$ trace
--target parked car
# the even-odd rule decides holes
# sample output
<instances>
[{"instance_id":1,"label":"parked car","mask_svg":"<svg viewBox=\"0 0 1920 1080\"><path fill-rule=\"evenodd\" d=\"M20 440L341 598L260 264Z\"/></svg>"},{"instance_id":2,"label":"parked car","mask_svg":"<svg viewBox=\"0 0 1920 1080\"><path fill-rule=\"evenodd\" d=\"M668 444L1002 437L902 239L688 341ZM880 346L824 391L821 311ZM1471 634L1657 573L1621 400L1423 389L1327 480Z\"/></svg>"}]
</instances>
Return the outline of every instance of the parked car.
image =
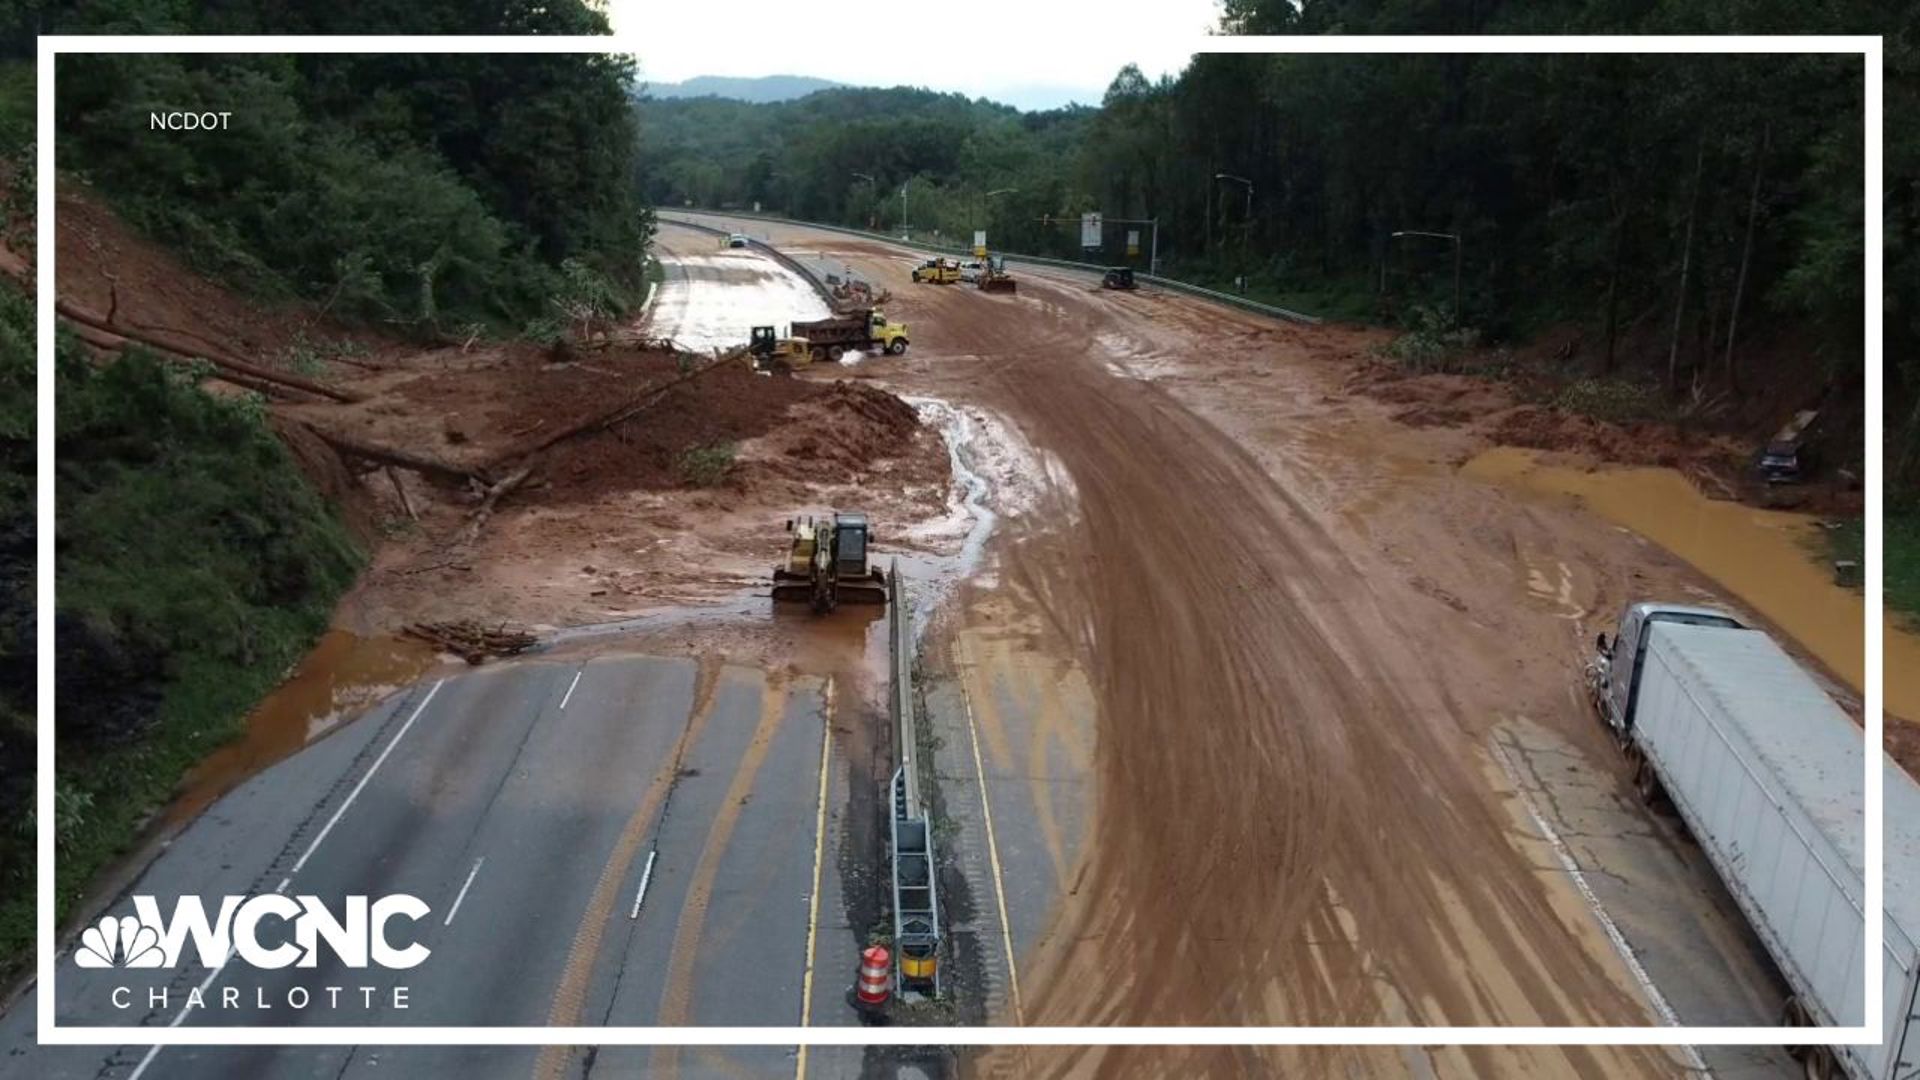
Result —
<instances>
[{"instance_id":1,"label":"parked car","mask_svg":"<svg viewBox=\"0 0 1920 1080\"><path fill-rule=\"evenodd\" d=\"M983 264L978 260L969 260L960 262L960 280L964 283L977 283L983 269Z\"/></svg>"},{"instance_id":2,"label":"parked car","mask_svg":"<svg viewBox=\"0 0 1920 1080\"><path fill-rule=\"evenodd\" d=\"M729 235L727 242L728 249L743 249L749 247L749 239L743 234L736 233Z\"/></svg>"},{"instance_id":3,"label":"parked car","mask_svg":"<svg viewBox=\"0 0 1920 1080\"><path fill-rule=\"evenodd\" d=\"M1809 430L1818 418L1818 410L1801 410L1768 441L1757 462L1757 467L1764 480L1770 484L1794 483L1805 479L1814 469L1813 455L1807 445Z\"/></svg>"}]
</instances>

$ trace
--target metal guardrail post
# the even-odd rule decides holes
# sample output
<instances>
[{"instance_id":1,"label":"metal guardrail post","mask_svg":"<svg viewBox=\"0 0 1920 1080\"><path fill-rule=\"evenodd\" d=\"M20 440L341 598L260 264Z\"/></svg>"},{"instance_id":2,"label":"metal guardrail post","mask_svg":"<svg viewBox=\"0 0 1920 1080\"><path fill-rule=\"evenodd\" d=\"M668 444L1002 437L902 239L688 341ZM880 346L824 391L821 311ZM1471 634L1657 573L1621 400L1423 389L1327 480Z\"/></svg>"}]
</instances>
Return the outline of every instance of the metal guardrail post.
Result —
<instances>
[{"instance_id":1,"label":"metal guardrail post","mask_svg":"<svg viewBox=\"0 0 1920 1080\"><path fill-rule=\"evenodd\" d=\"M910 990L938 996L940 928L936 861L931 819L921 801L917 755L918 746L912 682L913 653L911 619L897 558L892 564L888 574L890 633L891 703L898 767L891 778L889 794L896 984L901 993Z\"/></svg>"}]
</instances>

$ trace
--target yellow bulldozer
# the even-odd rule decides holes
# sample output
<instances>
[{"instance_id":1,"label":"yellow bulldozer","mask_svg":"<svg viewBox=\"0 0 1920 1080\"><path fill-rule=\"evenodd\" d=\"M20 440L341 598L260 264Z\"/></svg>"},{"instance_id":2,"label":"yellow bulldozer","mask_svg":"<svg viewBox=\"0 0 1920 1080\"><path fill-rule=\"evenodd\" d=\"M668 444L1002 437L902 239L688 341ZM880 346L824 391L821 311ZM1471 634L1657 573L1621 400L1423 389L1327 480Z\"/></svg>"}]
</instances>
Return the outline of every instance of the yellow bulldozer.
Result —
<instances>
[{"instance_id":1,"label":"yellow bulldozer","mask_svg":"<svg viewBox=\"0 0 1920 1080\"><path fill-rule=\"evenodd\" d=\"M808 603L816 615L830 612L841 602L886 604L889 595L885 572L869 563L870 531L865 513L837 511L830 519L794 518L787 521L790 540L787 559L772 570L772 596L775 602Z\"/></svg>"},{"instance_id":2,"label":"yellow bulldozer","mask_svg":"<svg viewBox=\"0 0 1920 1080\"><path fill-rule=\"evenodd\" d=\"M756 326L751 329L747 357L750 369L756 373L790 375L797 368L812 361L812 344L807 338L794 336L780 337L773 326Z\"/></svg>"}]
</instances>

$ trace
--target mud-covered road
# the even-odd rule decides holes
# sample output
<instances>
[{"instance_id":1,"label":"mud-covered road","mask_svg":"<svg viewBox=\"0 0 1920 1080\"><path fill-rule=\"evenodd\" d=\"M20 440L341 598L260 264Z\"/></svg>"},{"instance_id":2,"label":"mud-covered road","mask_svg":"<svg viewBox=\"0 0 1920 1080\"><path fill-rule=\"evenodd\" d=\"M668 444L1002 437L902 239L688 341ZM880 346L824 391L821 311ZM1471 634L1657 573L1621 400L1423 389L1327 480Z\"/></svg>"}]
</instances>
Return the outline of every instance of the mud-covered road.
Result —
<instances>
[{"instance_id":1,"label":"mud-covered road","mask_svg":"<svg viewBox=\"0 0 1920 1080\"><path fill-rule=\"evenodd\" d=\"M1377 335L1353 328L1289 326L1161 291L1103 293L1089 277L1020 271L1016 296L910 283L912 253L831 233L757 223L748 229L800 257L828 257L894 294L887 313L914 328L909 354L800 373L795 388L840 394L867 380L914 400L951 441L961 486L944 520L919 468L857 469L829 490L810 475L847 414L813 410L741 448L760 497L858 499L885 486L879 547L902 554L919 618L933 798L942 826L952 1019L999 1024L1526 1025L1772 1024L1780 993L1743 924L1683 834L1640 806L1576 687L1586 645L1623 601L1652 595L1739 605L1678 559L1569 505L1541 503L1460 470L1483 444L1458 426L1409 424L1350 384ZM496 528L488 543L530 554L520 575L492 574L466 590L566 625L555 654L451 683L430 710L425 683L218 802L154 870L246 883L338 802L343 826L312 870L343 894L403 883L432 898L440 963L416 1000L422 1022L845 1023L847 963L876 919L877 783L888 769L871 621L780 619L739 592L750 556L711 542L672 550L671 584L647 576L660 538L724 524L758 540L762 511L733 495L665 508L605 497L558 518L544 502ZM963 1064L988 1075L1679 1076L1701 1062L1685 1048L1362 1048L984 1051ZM0 1073L96 1075L303 1074L396 1064L417 1075L797 1074L807 1059L782 1048L738 1057L589 1051L479 1055L394 1050L171 1053L21 1055ZM702 279L797 295L782 276L676 237L688 265L657 319L720 340L775 316L698 294ZM813 1076L923 1075L922 1062L817 1053ZM1777 1077L1777 1054L1710 1051L1717 1076ZM348 613L444 587L424 578L407 592L377 580ZM420 724L379 777L396 718L411 701ZM811 438L806 476L785 474L797 437ZM656 789L678 791L676 838ZM673 604L730 597L694 619ZM402 841L431 863L389 858ZM628 914L647 879L647 920Z\"/></svg>"},{"instance_id":2,"label":"mud-covered road","mask_svg":"<svg viewBox=\"0 0 1920 1080\"><path fill-rule=\"evenodd\" d=\"M755 223L774 243L840 258L896 295L888 314L921 326L910 362L875 374L897 392L936 395L1011 426L1042 466L1029 506L1004 515L986 573L941 624L948 660L978 690L978 644L1017 626L1018 648L1073 673L1097 716L1087 768L1093 812L1042 935L1014 949L1021 1022L1053 1024L1658 1024L1659 1014L1530 819L1516 778L1491 748L1514 725L1543 726L1610 790L1616 764L1575 692L1583 646L1629 595L1700 595L1703 578L1645 543L1576 512L1543 510L1456 472L1474 447L1458 433L1401 426L1342 384L1375 337L1362 330L1287 326L1164 292L1108 293L1086 278L1022 270L1017 297L909 283L912 255L852 237ZM1475 1074L1669 1075L1680 1065L1680 1051L1577 1049L1465 1051L1453 1063ZM1766 975L1698 886L1675 902L1674 921L1703 920L1734 945L1708 967L1759 989L1735 1022L1765 1023ZM1014 1072L1124 1065L1109 1054L988 1055ZM1326 1057L1399 1069L1396 1055L1329 1052ZM1613 827L1638 833L1646 822L1622 801Z\"/></svg>"}]
</instances>

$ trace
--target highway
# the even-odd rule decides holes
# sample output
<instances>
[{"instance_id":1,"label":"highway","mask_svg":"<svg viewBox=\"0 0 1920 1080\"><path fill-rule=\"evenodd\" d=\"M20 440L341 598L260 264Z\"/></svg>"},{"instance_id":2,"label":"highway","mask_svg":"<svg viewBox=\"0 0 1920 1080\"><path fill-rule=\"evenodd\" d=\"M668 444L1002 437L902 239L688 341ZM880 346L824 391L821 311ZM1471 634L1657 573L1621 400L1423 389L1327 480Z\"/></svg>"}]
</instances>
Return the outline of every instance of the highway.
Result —
<instances>
[{"instance_id":1,"label":"highway","mask_svg":"<svg viewBox=\"0 0 1920 1080\"><path fill-rule=\"evenodd\" d=\"M1510 585L1515 553L1543 546L1616 574L1592 592L1696 581L1586 523L1527 510L1489 523L1461 507L1503 507L1476 485L1383 459L1409 437L1333 391L1320 364L1325 337L1152 291L1115 298L1072 276L1023 272L1017 298L908 284L912 255L867 241L776 225L776 244L844 262L897 295L888 313L916 324L913 351L870 366L895 391L951 403L949 438L1000 523L970 581L947 584L925 645L931 781L953 863L949 930L958 1020L999 1023L1659 1023L1659 1013L1535 826L1556 826L1685 1022L1771 1023L1779 992L1696 851L1620 793L1608 747L1565 691L1564 659L1590 635ZM707 648L691 656L644 655L612 636L594 648L433 675L224 797L177 836L130 891L155 895L419 896L430 911L398 935L432 953L412 969L89 970L62 956L57 1007L64 1024L851 1025L846 993L858 948L879 921L875 794L886 767L873 733L886 727L862 629L809 624L804 660L774 665ZM32 1048L32 995L0 1017L0 1077L411 1076L942 1076L948 1055L775 1047L726 1049ZM1677 1075L1687 1063L1658 1051L1487 1051L1156 1059L1160 1071L1249 1075L1273 1067L1364 1075ZM1068 1053L982 1056L995 1075L1127 1075L1129 1058ZM1712 1063L1725 1077L1778 1077L1778 1057L1723 1052ZM1435 496L1451 503L1353 523L1353 507ZM700 309L709 334L731 333L689 278L674 311ZM181 1010L187 993L203 984L240 1007ZM341 1001L294 1009L292 995L344 987ZM1418 573L1394 557L1394 544L1422 553Z\"/></svg>"},{"instance_id":2,"label":"highway","mask_svg":"<svg viewBox=\"0 0 1920 1080\"><path fill-rule=\"evenodd\" d=\"M335 902L351 894L412 894L432 908L409 935L432 954L410 971L344 970L335 964L265 971L234 963L211 975L187 963L179 973L83 970L62 958L59 1009L62 1024L789 1025L853 1021L843 997L856 948L842 884L844 816L847 764L828 753L835 700L828 682L709 662L613 656L577 663L523 662L437 678L391 700L344 732L257 776L185 829L132 890L164 897L276 891ZM67 1049L18 1054L27 1007L7 1014L7 1075L188 1077L393 1075L391 1052L338 1049L124 1049L112 1055ZM757 1074L794 1069L794 1048L601 1054L594 1074L701 1075L730 1064ZM576 1074L573 1051L499 1051L488 1073L518 1054L532 1076ZM472 1067L470 1051L410 1051L408 1075L457 1075ZM211 1007L182 1012L187 990L201 984ZM171 992L166 1008L142 1008L150 988ZM113 987L132 987L133 1008L116 1009ZM304 986L312 996L305 1010L285 1005ZM232 990L243 1007L223 1010L216 999ZM324 987L348 988L329 1005Z\"/></svg>"}]
</instances>

